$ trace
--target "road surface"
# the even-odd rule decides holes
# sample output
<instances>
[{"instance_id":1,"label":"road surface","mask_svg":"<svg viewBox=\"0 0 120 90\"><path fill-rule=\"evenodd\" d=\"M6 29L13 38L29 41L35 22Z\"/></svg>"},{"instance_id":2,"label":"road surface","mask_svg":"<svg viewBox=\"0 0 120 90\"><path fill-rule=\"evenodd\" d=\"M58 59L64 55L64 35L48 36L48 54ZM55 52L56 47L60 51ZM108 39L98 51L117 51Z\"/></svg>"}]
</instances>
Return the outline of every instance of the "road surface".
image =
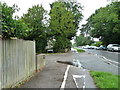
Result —
<instances>
[{"instance_id":1,"label":"road surface","mask_svg":"<svg viewBox=\"0 0 120 90\"><path fill-rule=\"evenodd\" d=\"M90 52L94 54L96 54L106 57L106 58L114 61L119 62L120 53L118 52L113 52L101 50L88 49L85 49L85 51Z\"/></svg>"},{"instance_id":2,"label":"road surface","mask_svg":"<svg viewBox=\"0 0 120 90\"><path fill-rule=\"evenodd\" d=\"M107 58L107 61L105 57L104 59L102 55L102 57L98 55L91 53L87 51L84 53L78 53L74 54L75 59L79 60L80 62L83 66L85 68L89 70L101 71L105 72L109 72L114 74L120 74L120 73L118 73L118 71L120 68L117 63L114 63L108 60Z\"/></svg>"},{"instance_id":3,"label":"road surface","mask_svg":"<svg viewBox=\"0 0 120 90\"><path fill-rule=\"evenodd\" d=\"M86 52L82 53L78 53L74 52L74 53L54 54L46 55L46 65L45 69L41 72L37 72L39 73L28 82L21 86L20 88L62 88L60 89L67 88L73 88L75 90L75 88L79 87L86 88L91 88L96 88L92 79L90 76L88 71L91 70L97 71L108 72L115 74L118 74L118 67L115 66L111 64L106 63L103 58L99 58L99 57L93 54ZM70 66L66 64L56 62L58 61L67 62L65 61L71 62L75 60L79 60L80 63L83 68L76 67L71 65L72 66ZM78 90L77 88L76 90Z\"/></svg>"}]
</instances>

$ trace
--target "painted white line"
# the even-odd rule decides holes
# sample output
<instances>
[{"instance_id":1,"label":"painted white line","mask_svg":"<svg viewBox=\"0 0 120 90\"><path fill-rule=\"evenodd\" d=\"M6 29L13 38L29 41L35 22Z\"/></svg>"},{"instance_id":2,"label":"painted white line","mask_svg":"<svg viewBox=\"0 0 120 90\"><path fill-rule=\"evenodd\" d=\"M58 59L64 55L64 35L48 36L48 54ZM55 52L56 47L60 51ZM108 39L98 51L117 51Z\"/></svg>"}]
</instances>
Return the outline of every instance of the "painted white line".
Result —
<instances>
[{"instance_id":1,"label":"painted white line","mask_svg":"<svg viewBox=\"0 0 120 90\"><path fill-rule=\"evenodd\" d=\"M120 64L119 62L114 61L110 60L103 56L101 56L97 54L94 55L97 56L99 58L103 58L104 60L102 61L107 61L112 65L118 68L120 68L119 66L112 64L113 63Z\"/></svg>"},{"instance_id":2,"label":"painted white line","mask_svg":"<svg viewBox=\"0 0 120 90\"><path fill-rule=\"evenodd\" d=\"M77 88L79 88L79 87L76 80L74 76L73 75L73 79Z\"/></svg>"},{"instance_id":3,"label":"painted white line","mask_svg":"<svg viewBox=\"0 0 120 90\"><path fill-rule=\"evenodd\" d=\"M83 78L83 86L82 87L84 90L85 86L85 75L73 75L73 79L75 83L77 88L81 88L78 86L78 84L76 80L76 78Z\"/></svg>"},{"instance_id":4,"label":"painted white line","mask_svg":"<svg viewBox=\"0 0 120 90\"><path fill-rule=\"evenodd\" d=\"M85 88L85 76L84 78L83 89Z\"/></svg>"},{"instance_id":5,"label":"painted white line","mask_svg":"<svg viewBox=\"0 0 120 90\"><path fill-rule=\"evenodd\" d=\"M111 62L116 63L118 64L119 62L114 61L110 60L103 56L101 57L106 60Z\"/></svg>"},{"instance_id":6,"label":"painted white line","mask_svg":"<svg viewBox=\"0 0 120 90\"><path fill-rule=\"evenodd\" d=\"M97 54L93 54L96 56L100 58L100 57L110 62L116 63L119 64L119 62L113 61L109 59L108 59L105 57Z\"/></svg>"},{"instance_id":7,"label":"painted white line","mask_svg":"<svg viewBox=\"0 0 120 90\"><path fill-rule=\"evenodd\" d=\"M66 81L67 79L68 73L70 66L71 65L68 65L66 71L65 72L64 79L62 83L61 88L65 88Z\"/></svg>"}]
</instances>

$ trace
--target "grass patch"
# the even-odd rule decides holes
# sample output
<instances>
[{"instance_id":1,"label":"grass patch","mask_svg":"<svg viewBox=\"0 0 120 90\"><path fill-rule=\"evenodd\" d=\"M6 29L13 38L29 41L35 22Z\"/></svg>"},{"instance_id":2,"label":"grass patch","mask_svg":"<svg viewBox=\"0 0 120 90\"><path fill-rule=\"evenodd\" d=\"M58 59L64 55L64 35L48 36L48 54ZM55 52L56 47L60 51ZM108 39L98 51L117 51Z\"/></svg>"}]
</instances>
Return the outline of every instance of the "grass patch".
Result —
<instances>
[{"instance_id":1,"label":"grass patch","mask_svg":"<svg viewBox=\"0 0 120 90\"><path fill-rule=\"evenodd\" d=\"M120 75L114 75L110 73L106 72L100 72L94 71L90 71L90 75L92 76L95 83L98 88L118 88L118 86L120 79ZM120 88L118 89L120 90ZM118 81L118 79L119 79L119 80Z\"/></svg>"},{"instance_id":2,"label":"grass patch","mask_svg":"<svg viewBox=\"0 0 120 90\"><path fill-rule=\"evenodd\" d=\"M64 53L60 52L62 53L43 53L46 54L66 54Z\"/></svg>"},{"instance_id":3,"label":"grass patch","mask_svg":"<svg viewBox=\"0 0 120 90\"><path fill-rule=\"evenodd\" d=\"M86 51L82 49L74 48L79 52L84 52Z\"/></svg>"}]
</instances>

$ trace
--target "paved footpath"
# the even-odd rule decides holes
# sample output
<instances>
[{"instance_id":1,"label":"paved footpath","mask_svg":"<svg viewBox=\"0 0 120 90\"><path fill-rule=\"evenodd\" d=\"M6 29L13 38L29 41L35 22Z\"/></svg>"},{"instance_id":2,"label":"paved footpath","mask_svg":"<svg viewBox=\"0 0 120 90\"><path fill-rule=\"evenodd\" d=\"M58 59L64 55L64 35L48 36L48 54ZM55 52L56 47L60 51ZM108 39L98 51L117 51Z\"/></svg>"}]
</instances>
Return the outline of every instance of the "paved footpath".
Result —
<instances>
[{"instance_id":1,"label":"paved footpath","mask_svg":"<svg viewBox=\"0 0 120 90\"><path fill-rule=\"evenodd\" d=\"M59 61L73 61L74 57L75 59L74 53L66 53L64 54L54 54L46 55L46 65L44 69L40 72L39 72L27 82L20 86L20 88L77 88L75 89L80 88L96 88L95 84L94 84L93 80L90 75L88 71L89 70L84 69L80 67L79 68L74 66L60 63L56 62Z\"/></svg>"}]
</instances>

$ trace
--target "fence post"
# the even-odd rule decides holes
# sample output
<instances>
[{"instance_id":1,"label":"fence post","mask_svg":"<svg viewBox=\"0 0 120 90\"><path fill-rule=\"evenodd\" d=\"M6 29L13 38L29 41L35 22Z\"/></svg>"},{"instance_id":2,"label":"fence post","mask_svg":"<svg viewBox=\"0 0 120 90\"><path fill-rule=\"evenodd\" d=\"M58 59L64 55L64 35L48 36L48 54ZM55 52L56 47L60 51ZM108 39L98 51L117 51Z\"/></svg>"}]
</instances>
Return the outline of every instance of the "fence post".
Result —
<instances>
[{"instance_id":1,"label":"fence post","mask_svg":"<svg viewBox=\"0 0 120 90\"><path fill-rule=\"evenodd\" d=\"M0 38L0 90L1 90L2 86L2 40Z\"/></svg>"}]
</instances>

